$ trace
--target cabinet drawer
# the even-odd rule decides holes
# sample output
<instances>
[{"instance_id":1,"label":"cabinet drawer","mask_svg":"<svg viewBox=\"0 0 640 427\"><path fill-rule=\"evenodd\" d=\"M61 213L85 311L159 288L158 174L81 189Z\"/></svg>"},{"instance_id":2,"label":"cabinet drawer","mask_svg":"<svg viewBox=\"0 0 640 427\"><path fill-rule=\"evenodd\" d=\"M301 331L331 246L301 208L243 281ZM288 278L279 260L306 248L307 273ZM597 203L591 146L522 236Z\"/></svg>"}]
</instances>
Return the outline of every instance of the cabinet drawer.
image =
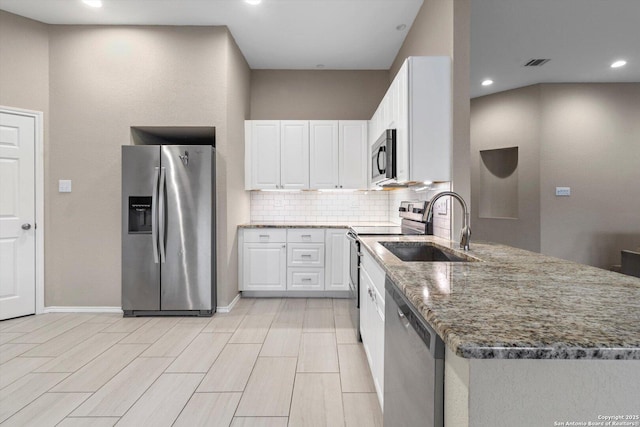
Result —
<instances>
[{"instance_id":1,"label":"cabinet drawer","mask_svg":"<svg viewBox=\"0 0 640 427\"><path fill-rule=\"evenodd\" d=\"M255 243L263 243L286 242L286 229L261 228L257 229L244 229L244 242Z\"/></svg>"},{"instance_id":2,"label":"cabinet drawer","mask_svg":"<svg viewBox=\"0 0 640 427\"><path fill-rule=\"evenodd\" d=\"M287 245L288 255L287 257L288 261L288 266L293 267L300 267L304 266L309 267L324 267L324 244L308 243L310 244L294 243L290 243Z\"/></svg>"},{"instance_id":3,"label":"cabinet drawer","mask_svg":"<svg viewBox=\"0 0 640 427\"><path fill-rule=\"evenodd\" d=\"M296 243L323 243L325 238L324 229L287 229L287 242Z\"/></svg>"},{"instance_id":4,"label":"cabinet drawer","mask_svg":"<svg viewBox=\"0 0 640 427\"><path fill-rule=\"evenodd\" d=\"M288 268L287 272L287 290L324 290L324 268Z\"/></svg>"}]
</instances>

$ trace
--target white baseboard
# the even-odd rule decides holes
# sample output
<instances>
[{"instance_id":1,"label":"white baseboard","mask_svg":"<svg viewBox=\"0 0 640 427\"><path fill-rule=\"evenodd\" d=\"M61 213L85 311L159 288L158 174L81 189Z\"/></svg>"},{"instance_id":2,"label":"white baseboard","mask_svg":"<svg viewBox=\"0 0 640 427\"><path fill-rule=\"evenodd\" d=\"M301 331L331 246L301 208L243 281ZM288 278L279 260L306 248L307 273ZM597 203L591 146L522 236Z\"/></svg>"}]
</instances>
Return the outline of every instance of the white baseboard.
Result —
<instances>
[{"instance_id":1,"label":"white baseboard","mask_svg":"<svg viewBox=\"0 0 640 427\"><path fill-rule=\"evenodd\" d=\"M121 307L95 306L49 306L44 308L43 313L110 313L123 314Z\"/></svg>"},{"instance_id":2,"label":"white baseboard","mask_svg":"<svg viewBox=\"0 0 640 427\"><path fill-rule=\"evenodd\" d=\"M238 293L234 299L233 299L229 305L225 306L218 306L216 309L218 313L226 313L230 312L240 299L242 294Z\"/></svg>"},{"instance_id":3,"label":"white baseboard","mask_svg":"<svg viewBox=\"0 0 640 427\"><path fill-rule=\"evenodd\" d=\"M49 306L44 308L43 313L110 313L123 314L121 307L113 307L103 306L99 307L89 306ZM224 313L230 312L240 299L241 295L238 293L229 305L225 306L217 306L217 312Z\"/></svg>"}]
</instances>

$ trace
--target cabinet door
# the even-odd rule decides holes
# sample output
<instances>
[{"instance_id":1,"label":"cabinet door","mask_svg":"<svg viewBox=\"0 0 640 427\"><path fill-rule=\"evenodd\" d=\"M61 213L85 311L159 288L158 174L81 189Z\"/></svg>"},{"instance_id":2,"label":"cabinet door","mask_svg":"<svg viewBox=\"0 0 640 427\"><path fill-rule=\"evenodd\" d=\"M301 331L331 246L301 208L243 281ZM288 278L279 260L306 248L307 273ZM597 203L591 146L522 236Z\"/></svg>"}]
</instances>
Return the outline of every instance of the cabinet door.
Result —
<instances>
[{"instance_id":1,"label":"cabinet door","mask_svg":"<svg viewBox=\"0 0 640 427\"><path fill-rule=\"evenodd\" d=\"M340 188L351 189L367 189L367 158L366 154L367 138L367 121L339 121L339 174Z\"/></svg>"},{"instance_id":2,"label":"cabinet door","mask_svg":"<svg viewBox=\"0 0 640 427\"><path fill-rule=\"evenodd\" d=\"M251 189L274 189L280 187L280 121L251 121L250 128L251 128L249 150L251 173Z\"/></svg>"},{"instance_id":3,"label":"cabinet door","mask_svg":"<svg viewBox=\"0 0 640 427\"><path fill-rule=\"evenodd\" d=\"M325 263L326 273L325 290L330 291L349 291L348 275L349 263L349 242L346 236L347 229L340 229L338 230L327 230L325 246L326 250L326 258Z\"/></svg>"},{"instance_id":4,"label":"cabinet door","mask_svg":"<svg viewBox=\"0 0 640 427\"><path fill-rule=\"evenodd\" d=\"M372 294L373 285L365 269L361 268L360 271L360 327L363 346L371 372L373 373L373 352L375 347L373 344L374 335L372 329L372 317L373 313Z\"/></svg>"},{"instance_id":5,"label":"cabinet door","mask_svg":"<svg viewBox=\"0 0 640 427\"><path fill-rule=\"evenodd\" d=\"M281 121L280 129L281 135L280 145L281 149L281 172L280 179L281 188L288 189L309 189L309 128L308 121Z\"/></svg>"},{"instance_id":6,"label":"cabinet door","mask_svg":"<svg viewBox=\"0 0 640 427\"><path fill-rule=\"evenodd\" d=\"M408 149L409 139L409 130L408 126L409 116L408 112L409 104L408 69L408 64L406 61L399 71L394 81L397 101L394 115L396 134L396 151L397 155L396 159L397 177L398 181L405 181L409 179L409 153ZM426 159L421 160L426 161Z\"/></svg>"},{"instance_id":7,"label":"cabinet door","mask_svg":"<svg viewBox=\"0 0 640 427\"><path fill-rule=\"evenodd\" d=\"M338 188L339 184L339 148L338 121L309 121L310 137L310 189L329 189Z\"/></svg>"},{"instance_id":8,"label":"cabinet door","mask_svg":"<svg viewBox=\"0 0 640 427\"><path fill-rule=\"evenodd\" d=\"M278 291L286 289L286 244L282 243L244 243L243 250L243 279L242 290L253 291Z\"/></svg>"},{"instance_id":9,"label":"cabinet door","mask_svg":"<svg viewBox=\"0 0 640 427\"><path fill-rule=\"evenodd\" d=\"M384 384L384 303L378 291L374 287L373 292L373 308L371 312L371 331L372 341L371 345L372 349L372 374L376 390L382 408L383 406Z\"/></svg>"}]
</instances>

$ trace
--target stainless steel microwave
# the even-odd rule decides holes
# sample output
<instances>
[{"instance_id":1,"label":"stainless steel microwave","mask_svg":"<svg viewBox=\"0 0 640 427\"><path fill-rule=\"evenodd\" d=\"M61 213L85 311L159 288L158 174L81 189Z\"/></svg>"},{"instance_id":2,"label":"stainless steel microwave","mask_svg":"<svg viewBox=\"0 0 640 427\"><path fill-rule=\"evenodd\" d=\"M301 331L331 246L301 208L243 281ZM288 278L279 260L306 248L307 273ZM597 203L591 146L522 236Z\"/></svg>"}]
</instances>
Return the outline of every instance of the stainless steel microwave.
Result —
<instances>
[{"instance_id":1,"label":"stainless steel microwave","mask_svg":"<svg viewBox=\"0 0 640 427\"><path fill-rule=\"evenodd\" d=\"M375 185L382 185L396 181L396 129L386 129L383 133L372 146L371 151L371 182Z\"/></svg>"}]
</instances>

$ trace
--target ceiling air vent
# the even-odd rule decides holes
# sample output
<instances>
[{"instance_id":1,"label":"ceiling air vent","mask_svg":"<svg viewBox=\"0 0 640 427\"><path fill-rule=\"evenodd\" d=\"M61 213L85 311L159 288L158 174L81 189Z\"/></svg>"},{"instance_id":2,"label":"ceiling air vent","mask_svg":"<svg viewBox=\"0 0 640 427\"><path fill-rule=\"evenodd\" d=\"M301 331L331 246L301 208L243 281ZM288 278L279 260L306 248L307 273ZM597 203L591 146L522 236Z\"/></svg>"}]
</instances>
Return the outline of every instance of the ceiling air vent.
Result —
<instances>
[{"instance_id":1,"label":"ceiling air vent","mask_svg":"<svg viewBox=\"0 0 640 427\"><path fill-rule=\"evenodd\" d=\"M551 60L549 59L532 59L530 60L523 65L526 67L539 67L545 64Z\"/></svg>"}]
</instances>

